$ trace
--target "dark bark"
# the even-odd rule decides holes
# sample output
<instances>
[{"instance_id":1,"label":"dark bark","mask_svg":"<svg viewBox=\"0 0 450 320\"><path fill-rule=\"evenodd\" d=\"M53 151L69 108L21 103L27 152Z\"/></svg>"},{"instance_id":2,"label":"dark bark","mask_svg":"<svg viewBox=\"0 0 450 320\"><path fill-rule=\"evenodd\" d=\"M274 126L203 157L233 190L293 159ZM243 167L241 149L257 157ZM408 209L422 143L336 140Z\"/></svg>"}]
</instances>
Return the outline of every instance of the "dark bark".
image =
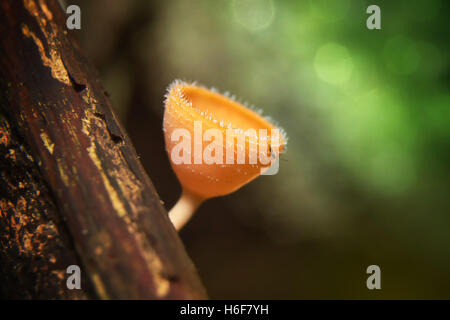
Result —
<instances>
[{"instance_id":1,"label":"dark bark","mask_svg":"<svg viewBox=\"0 0 450 320\"><path fill-rule=\"evenodd\" d=\"M2 292L5 297L61 298L148 298L152 299L205 298L205 293L196 271L167 215L151 182L144 170L126 133L113 113L110 102L92 66L85 58L76 39L65 27L66 16L55 0L10 0L1 2L0 15L0 123L0 181L1 281ZM65 269L71 264L80 264L85 280L81 291L67 289Z\"/></svg>"}]
</instances>

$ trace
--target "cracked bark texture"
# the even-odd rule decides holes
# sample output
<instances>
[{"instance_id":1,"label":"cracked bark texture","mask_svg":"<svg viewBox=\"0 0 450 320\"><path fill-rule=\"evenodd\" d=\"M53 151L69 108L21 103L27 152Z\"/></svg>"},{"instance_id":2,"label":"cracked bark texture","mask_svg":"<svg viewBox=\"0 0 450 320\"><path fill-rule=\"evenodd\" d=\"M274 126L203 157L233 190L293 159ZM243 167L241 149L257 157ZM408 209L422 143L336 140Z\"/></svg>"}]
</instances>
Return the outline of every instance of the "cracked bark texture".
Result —
<instances>
[{"instance_id":1,"label":"cracked bark texture","mask_svg":"<svg viewBox=\"0 0 450 320\"><path fill-rule=\"evenodd\" d=\"M0 242L0 292L3 297L26 298L203 299L206 294L196 271L167 215L151 182L140 163L131 142L112 110L110 102L92 66L87 60L72 32L65 29L66 16L56 0L7 0L0 3ZM67 290L65 269L72 264L82 267L82 290Z\"/></svg>"}]
</instances>

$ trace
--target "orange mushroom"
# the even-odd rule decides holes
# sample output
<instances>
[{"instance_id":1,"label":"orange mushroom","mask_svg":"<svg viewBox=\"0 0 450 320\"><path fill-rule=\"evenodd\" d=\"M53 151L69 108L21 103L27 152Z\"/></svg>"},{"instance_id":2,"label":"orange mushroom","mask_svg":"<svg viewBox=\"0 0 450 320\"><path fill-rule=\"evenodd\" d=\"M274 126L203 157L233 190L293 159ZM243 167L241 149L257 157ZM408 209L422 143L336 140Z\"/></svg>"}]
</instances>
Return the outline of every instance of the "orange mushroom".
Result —
<instances>
[{"instance_id":1,"label":"orange mushroom","mask_svg":"<svg viewBox=\"0 0 450 320\"><path fill-rule=\"evenodd\" d=\"M257 112L248 108L229 97L195 84L188 83L176 80L169 86L166 98L163 125L166 147L172 167L182 186L182 194L179 200L169 213L169 217L177 230L182 228L202 202L210 198L225 195L233 192L257 177L271 166L273 162L277 160L280 152L284 150L286 142L286 138L282 129L278 128Z\"/></svg>"}]
</instances>

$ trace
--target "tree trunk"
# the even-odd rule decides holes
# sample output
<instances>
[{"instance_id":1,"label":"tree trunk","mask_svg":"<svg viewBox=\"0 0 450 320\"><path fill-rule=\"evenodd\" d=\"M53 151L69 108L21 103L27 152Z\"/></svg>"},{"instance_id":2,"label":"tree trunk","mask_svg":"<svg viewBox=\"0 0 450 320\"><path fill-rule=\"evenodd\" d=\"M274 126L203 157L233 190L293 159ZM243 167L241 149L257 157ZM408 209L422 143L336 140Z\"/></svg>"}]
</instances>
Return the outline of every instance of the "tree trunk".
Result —
<instances>
[{"instance_id":1,"label":"tree trunk","mask_svg":"<svg viewBox=\"0 0 450 320\"><path fill-rule=\"evenodd\" d=\"M195 269L170 221L150 180L143 169L132 144L112 110L110 102L91 64L87 61L71 31L65 28L66 16L56 0L7 0L0 3L0 246L0 295L9 298L92 298L135 299L190 299L205 298L206 294ZM81 268L82 288L70 290L66 285L67 275L66 270L69 265L77 265Z\"/></svg>"}]
</instances>

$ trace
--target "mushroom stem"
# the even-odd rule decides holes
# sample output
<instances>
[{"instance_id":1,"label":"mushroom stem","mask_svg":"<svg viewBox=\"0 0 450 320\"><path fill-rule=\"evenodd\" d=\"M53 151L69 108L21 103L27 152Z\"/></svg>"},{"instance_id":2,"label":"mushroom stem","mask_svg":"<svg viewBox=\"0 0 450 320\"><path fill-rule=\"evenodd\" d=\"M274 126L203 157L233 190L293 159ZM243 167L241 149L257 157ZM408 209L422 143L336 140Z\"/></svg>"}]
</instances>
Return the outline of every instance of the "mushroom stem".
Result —
<instances>
[{"instance_id":1,"label":"mushroom stem","mask_svg":"<svg viewBox=\"0 0 450 320\"><path fill-rule=\"evenodd\" d=\"M174 226L176 230L180 230L189 220L192 216L196 210L204 200L198 196L194 195L188 191L183 190L182 194L180 198L175 205L169 212L169 217Z\"/></svg>"}]
</instances>

